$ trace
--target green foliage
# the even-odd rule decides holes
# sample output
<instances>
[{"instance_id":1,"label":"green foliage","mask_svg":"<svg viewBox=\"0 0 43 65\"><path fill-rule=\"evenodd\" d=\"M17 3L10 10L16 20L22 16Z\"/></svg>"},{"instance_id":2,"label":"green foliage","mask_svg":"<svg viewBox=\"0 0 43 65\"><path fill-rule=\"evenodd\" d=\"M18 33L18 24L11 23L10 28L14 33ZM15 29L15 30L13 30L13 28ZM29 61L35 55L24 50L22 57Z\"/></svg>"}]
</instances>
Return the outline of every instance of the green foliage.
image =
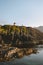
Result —
<instances>
[{"instance_id":1,"label":"green foliage","mask_svg":"<svg viewBox=\"0 0 43 65\"><path fill-rule=\"evenodd\" d=\"M27 30L25 26L22 26L22 32L26 34Z\"/></svg>"},{"instance_id":2,"label":"green foliage","mask_svg":"<svg viewBox=\"0 0 43 65\"><path fill-rule=\"evenodd\" d=\"M26 35L27 31L27 30L25 26L23 26L22 25L21 30L19 26L13 25L14 26L8 25L4 25L3 27L2 25L2 29L0 26L0 32L7 34L9 31L10 34L13 33L19 34L21 31L21 33L25 33Z\"/></svg>"}]
</instances>

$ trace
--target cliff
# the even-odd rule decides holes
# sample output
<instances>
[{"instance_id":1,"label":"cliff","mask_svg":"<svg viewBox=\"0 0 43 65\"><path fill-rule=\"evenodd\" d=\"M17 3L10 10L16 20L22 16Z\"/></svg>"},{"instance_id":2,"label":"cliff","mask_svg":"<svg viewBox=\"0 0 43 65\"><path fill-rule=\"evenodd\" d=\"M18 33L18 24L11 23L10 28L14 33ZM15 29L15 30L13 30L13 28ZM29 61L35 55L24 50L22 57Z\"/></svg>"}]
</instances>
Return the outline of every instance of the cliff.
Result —
<instances>
[{"instance_id":1,"label":"cliff","mask_svg":"<svg viewBox=\"0 0 43 65\"><path fill-rule=\"evenodd\" d=\"M5 26L0 26L0 45L1 43L4 44L2 43L8 44L12 44L12 46L22 47L26 47L33 46L36 44L43 44L43 33L36 29L31 27L20 26L12 25L3 25Z\"/></svg>"},{"instance_id":2,"label":"cliff","mask_svg":"<svg viewBox=\"0 0 43 65\"><path fill-rule=\"evenodd\" d=\"M14 60L12 59L19 58L20 58L26 55L29 55L33 53L36 54L37 53L37 49L33 48L40 44L43 44L43 33L36 29L31 27L20 26L10 25L3 25L5 26L0 26L0 62Z\"/></svg>"}]
</instances>

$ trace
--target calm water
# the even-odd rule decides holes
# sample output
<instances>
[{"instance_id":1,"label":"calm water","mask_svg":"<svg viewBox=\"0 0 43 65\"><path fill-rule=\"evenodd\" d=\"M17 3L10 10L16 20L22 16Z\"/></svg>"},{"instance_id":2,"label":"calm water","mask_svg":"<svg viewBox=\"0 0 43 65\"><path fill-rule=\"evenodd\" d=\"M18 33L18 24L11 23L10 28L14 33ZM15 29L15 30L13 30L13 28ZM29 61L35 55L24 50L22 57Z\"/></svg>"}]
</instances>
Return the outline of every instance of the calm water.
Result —
<instances>
[{"instance_id":1,"label":"calm water","mask_svg":"<svg viewBox=\"0 0 43 65\"><path fill-rule=\"evenodd\" d=\"M21 58L17 58L14 60L7 62L0 62L0 65L43 65L43 48L36 48L38 52L36 53L31 53L31 54L27 56L25 55Z\"/></svg>"}]
</instances>

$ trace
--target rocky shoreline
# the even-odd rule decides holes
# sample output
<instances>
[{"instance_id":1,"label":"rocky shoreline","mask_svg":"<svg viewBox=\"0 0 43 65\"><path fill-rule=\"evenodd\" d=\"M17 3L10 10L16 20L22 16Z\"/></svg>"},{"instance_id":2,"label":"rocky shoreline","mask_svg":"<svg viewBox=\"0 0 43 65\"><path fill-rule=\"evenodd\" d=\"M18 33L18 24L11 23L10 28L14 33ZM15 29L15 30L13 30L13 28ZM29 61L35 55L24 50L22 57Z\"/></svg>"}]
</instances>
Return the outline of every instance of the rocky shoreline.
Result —
<instances>
[{"instance_id":1,"label":"rocky shoreline","mask_svg":"<svg viewBox=\"0 0 43 65\"><path fill-rule=\"evenodd\" d=\"M3 45L0 49L0 62L10 61L16 58L21 58L26 55L29 55L33 53L37 53L37 49L31 48L21 48L13 47L9 46L9 48L6 44L4 47Z\"/></svg>"},{"instance_id":2,"label":"rocky shoreline","mask_svg":"<svg viewBox=\"0 0 43 65\"><path fill-rule=\"evenodd\" d=\"M26 55L29 55L33 53L37 53L37 49L34 48L36 44L37 45L41 45L39 44L43 45L43 33L36 29L31 27L22 26L10 25L3 25L5 26L0 26L0 62L9 61L16 58L20 58Z\"/></svg>"}]
</instances>

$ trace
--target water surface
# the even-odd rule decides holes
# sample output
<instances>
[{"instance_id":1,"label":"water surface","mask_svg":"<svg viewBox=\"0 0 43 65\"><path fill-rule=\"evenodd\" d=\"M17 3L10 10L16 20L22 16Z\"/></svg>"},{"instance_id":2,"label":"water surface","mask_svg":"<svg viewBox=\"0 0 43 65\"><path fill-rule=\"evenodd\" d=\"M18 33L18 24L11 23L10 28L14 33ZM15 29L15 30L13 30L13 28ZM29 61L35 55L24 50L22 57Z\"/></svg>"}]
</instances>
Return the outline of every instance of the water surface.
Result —
<instances>
[{"instance_id":1,"label":"water surface","mask_svg":"<svg viewBox=\"0 0 43 65\"><path fill-rule=\"evenodd\" d=\"M35 48L34 47L35 51L36 52L32 53L25 55L22 56L24 57L18 58L16 57L14 60L6 62L0 62L0 65L43 65L43 48ZM36 50L37 50L38 51L36 51Z\"/></svg>"}]
</instances>

